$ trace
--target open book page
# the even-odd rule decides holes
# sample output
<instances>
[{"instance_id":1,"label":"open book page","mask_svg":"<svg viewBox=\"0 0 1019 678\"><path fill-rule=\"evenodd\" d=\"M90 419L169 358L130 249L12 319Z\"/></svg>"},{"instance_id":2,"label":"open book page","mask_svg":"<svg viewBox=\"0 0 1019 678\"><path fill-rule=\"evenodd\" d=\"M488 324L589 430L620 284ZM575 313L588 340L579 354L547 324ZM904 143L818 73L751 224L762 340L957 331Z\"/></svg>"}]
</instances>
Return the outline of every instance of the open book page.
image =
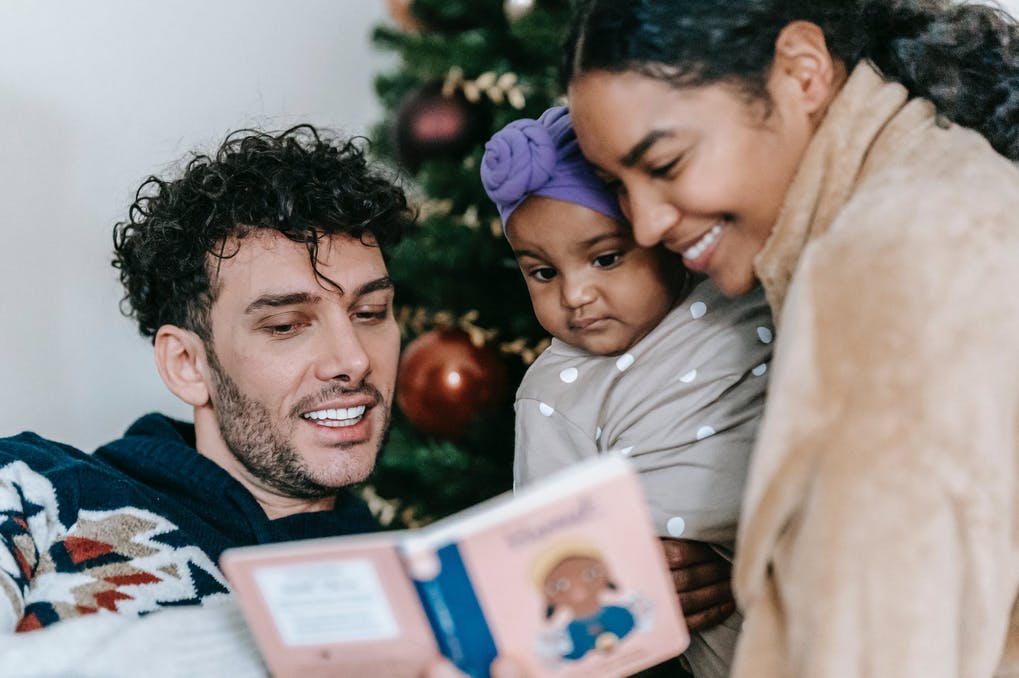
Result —
<instances>
[{"instance_id":1,"label":"open book page","mask_svg":"<svg viewBox=\"0 0 1019 678\"><path fill-rule=\"evenodd\" d=\"M395 548L396 532L376 535L306 541L234 550L225 553L221 565L229 578L270 669L275 676L359 675L416 676L438 656L438 650L413 586L409 582Z\"/></svg>"}]
</instances>

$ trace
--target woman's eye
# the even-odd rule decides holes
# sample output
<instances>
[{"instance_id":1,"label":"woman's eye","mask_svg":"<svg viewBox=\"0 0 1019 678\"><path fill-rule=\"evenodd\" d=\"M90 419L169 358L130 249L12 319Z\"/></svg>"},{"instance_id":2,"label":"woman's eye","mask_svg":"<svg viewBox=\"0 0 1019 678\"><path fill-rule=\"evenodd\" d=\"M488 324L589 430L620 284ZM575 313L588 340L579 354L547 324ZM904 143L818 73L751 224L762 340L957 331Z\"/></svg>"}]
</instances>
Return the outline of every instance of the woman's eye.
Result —
<instances>
[{"instance_id":1,"label":"woman's eye","mask_svg":"<svg viewBox=\"0 0 1019 678\"><path fill-rule=\"evenodd\" d=\"M541 282L547 282L555 277L556 273L555 269L548 267L542 267L531 271L530 276Z\"/></svg>"},{"instance_id":2,"label":"woman's eye","mask_svg":"<svg viewBox=\"0 0 1019 678\"><path fill-rule=\"evenodd\" d=\"M622 258L622 252L613 252L598 256L594 260L595 267L605 268L613 266Z\"/></svg>"},{"instance_id":3,"label":"woman's eye","mask_svg":"<svg viewBox=\"0 0 1019 678\"><path fill-rule=\"evenodd\" d=\"M659 178L667 177L679 162L679 158L677 158L663 165L657 167L651 168L649 172L652 177Z\"/></svg>"}]
</instances>

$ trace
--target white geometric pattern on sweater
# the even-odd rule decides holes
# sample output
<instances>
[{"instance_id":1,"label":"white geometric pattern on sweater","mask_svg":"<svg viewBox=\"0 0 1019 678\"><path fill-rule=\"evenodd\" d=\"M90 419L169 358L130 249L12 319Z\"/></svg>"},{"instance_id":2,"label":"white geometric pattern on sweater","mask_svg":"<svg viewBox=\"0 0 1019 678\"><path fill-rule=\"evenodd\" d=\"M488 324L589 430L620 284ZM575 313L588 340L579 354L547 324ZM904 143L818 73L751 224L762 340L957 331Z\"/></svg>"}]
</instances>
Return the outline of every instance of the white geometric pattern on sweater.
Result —
<instances>
[{"instance_id":1,"label":"white geometric pattern on sweater","mask_svg":"<svg viewBox=\"0 0 1019 678\"><path fill-rule=\"evenodd\" d=\"M12 538L15 549L0 548L0 619L0 632L37 627L24 618L26 607L36 604L50 607L60 619L107 610L130 615L142 614L176 602L198 602L218 595L200 598L191 567L199 568L226 590L226 579L205 552L192 545L175 547L158 539L179 530L177 526L165 518L144 509L129 506L111 510L81 510L70 527L60 524L56 494L49 480L19 461L0 468L0 511L8 512L0 521L10 548L10 535L27 526L27 531ZM73 564L74 570L61 570L60 559ZM20 564L13 550L17 550L24 562ZM30 581L26 569L32 572Z\"/></svg>"}]
</instances>

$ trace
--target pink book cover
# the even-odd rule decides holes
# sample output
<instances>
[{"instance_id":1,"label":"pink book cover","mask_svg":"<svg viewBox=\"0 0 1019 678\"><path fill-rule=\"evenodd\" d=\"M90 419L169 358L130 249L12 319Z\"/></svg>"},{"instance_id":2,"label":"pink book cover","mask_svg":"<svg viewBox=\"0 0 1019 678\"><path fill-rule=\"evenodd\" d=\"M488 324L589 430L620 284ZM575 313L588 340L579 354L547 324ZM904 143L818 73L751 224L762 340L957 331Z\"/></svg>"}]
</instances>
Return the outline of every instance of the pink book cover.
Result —
<instances>
[{"instance_id":1,"label":"pink book cover","mask_svg":"<svg viewBox=\"0 0 1019 678\"><path fill-rule=\"evenodd\" d=\"M400 544L407 568L427 606L442 651L470 676L485 676L492 656L509 654L522 664L526 675L535 677L578 678L628 675L681 654L690 640L638 479L624 459L612 456L578 465L527 488L516 496L496 498L407 536Z\"/></svg>"}]
</instances>

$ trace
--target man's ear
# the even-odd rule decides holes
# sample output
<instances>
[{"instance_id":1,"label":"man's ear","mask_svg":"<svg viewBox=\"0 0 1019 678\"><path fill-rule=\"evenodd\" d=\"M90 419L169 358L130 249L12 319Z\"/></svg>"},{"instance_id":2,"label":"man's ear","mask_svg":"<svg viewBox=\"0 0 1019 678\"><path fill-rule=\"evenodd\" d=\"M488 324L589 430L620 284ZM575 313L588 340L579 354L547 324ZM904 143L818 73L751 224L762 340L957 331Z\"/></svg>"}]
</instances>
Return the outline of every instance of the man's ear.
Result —
<instances>
[{"instance_id":1,"label":"man's ear","mask_svg":"<svg viewBox=\"0 0 1019 678\"><path fill-rule=\"evenodd\" d=\"M807 114L819 119L836 93L844 76L843 65L835 60L828 50L823 30L815 24L807 21L794 21L784 27L776 40L774 60L768 82L769 90L773 95L780 89L797 97L802 108Z\"/></svg>"},{"instance_id":2,"label":"man's ear","mask_svg":"<svg viewBox=\"0 0 1019 678\"><path fill-rule=\"evenodd\" d=\"M205 406L210 400L210 387L207 380L208 364L204 342L194 332L172 325L163 325L157 332L154 343L156 365L162 379L170 391L184 402L196 408Z\"/></svg>"}]
</instances>

